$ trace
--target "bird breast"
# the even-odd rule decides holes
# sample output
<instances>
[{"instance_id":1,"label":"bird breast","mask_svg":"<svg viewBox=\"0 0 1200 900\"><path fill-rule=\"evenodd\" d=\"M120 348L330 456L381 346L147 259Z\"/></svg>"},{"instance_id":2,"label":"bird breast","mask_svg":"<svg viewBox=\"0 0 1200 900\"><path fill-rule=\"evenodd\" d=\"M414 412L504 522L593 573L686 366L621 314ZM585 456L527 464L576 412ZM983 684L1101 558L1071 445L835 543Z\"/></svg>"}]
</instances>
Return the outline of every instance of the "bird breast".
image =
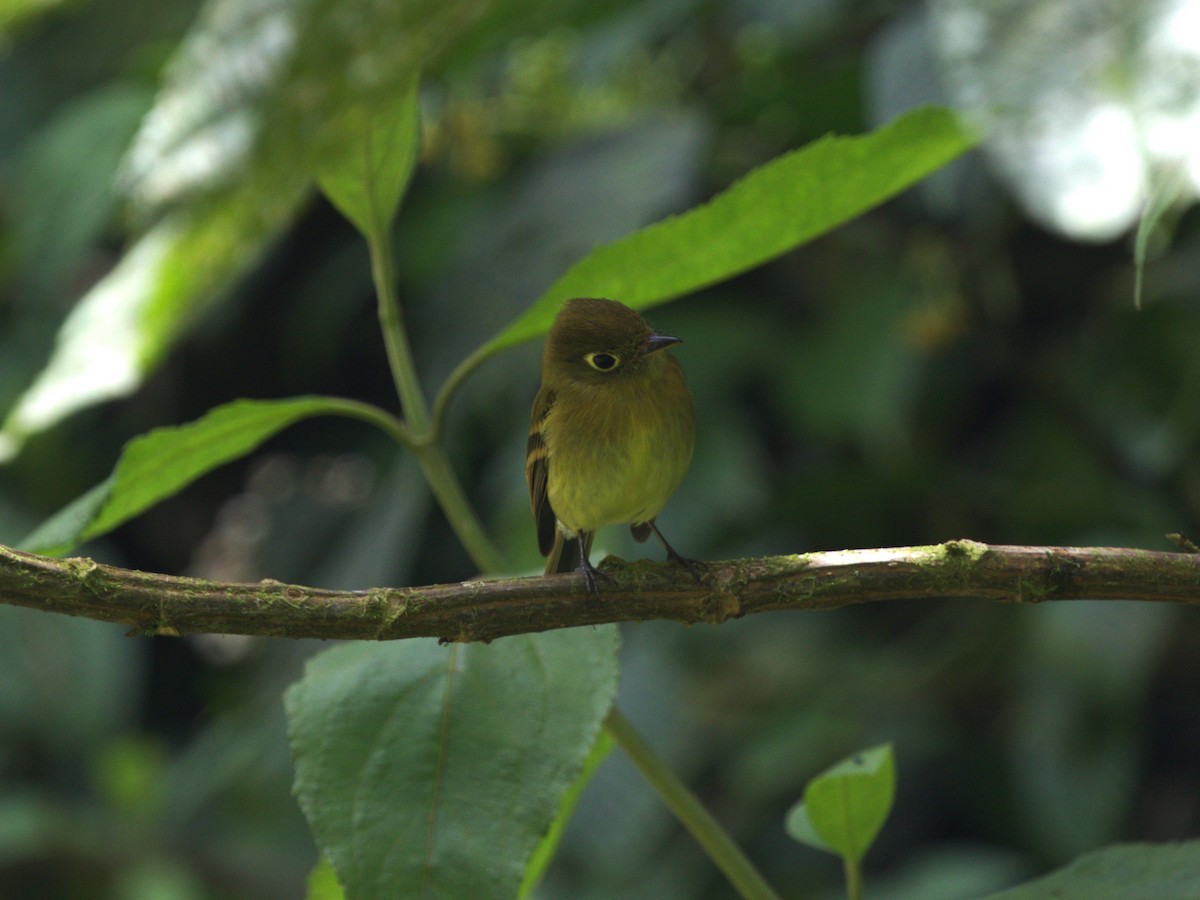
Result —
<instances>
[{"instance_id":1,"label":"bird breast","mask_svg":"<svg viewBox=\"0 0 1200 900\"><path fill-rule=\"evenodd\" d=\"M677 360L665 355L652 362L663 364L653 378L627 377L599 384L575 383L563 388L548 416L545 427L548 450L548 499L560 524L571 531L593 531L605 525L647 522L656 516L679 485L691 461L694 438L694 412Z\"/></svg>"}]
</instances>

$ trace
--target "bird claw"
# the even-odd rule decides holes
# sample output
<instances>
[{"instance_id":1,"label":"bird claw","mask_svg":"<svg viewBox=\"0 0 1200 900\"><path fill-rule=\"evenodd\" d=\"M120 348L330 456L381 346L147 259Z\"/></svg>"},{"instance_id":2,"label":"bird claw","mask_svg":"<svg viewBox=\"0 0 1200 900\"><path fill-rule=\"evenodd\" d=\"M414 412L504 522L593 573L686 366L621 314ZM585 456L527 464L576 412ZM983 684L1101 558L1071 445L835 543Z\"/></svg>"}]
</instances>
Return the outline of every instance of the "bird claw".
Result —
<instances>
[{"instance_id":1,"label":"bird claw","mask_svg":"<svg viewBox=\"0 0 1200 900\"><path fill-rule=\"evenodd\" d=\"M588 594L599 596L600 591L597 583L597 579L601 579L610 583L616 581L613 577L592 565L585 555L580 566L580 570L583 576Z\"/></svg>"},{"instance_id":2,"label":"bird claw","mask_svg":"<svg viewBox=\"0 0 1200 900\"><path fill-rule=\"evenodd\" d=\"M703 584L702 572L707 572L708 565L702 561L688 558L679 554L670 548L667 555L670 562L678 564L684 567L698 584Z\"/></svg>"}]
</instances>

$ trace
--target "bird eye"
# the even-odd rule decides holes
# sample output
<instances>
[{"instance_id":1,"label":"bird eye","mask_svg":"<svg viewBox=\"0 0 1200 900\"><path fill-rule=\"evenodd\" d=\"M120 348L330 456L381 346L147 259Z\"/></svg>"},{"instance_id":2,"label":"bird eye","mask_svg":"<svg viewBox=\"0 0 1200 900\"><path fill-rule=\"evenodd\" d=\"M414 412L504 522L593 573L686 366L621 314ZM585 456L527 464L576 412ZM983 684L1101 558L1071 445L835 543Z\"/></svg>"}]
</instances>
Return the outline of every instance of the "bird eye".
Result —
<instances>
[{"instance_id":1,"label":"bird eye","mask_svg":"<svg viewBox=\"0 0 1200 900\"><path fill-rule=\"evenodd\" d=\"M584 358L588 365L597 370L603 372L613 370L619 363L619 358L612 354L604 352L588 353Z\"/></svg>"}]
</instances>

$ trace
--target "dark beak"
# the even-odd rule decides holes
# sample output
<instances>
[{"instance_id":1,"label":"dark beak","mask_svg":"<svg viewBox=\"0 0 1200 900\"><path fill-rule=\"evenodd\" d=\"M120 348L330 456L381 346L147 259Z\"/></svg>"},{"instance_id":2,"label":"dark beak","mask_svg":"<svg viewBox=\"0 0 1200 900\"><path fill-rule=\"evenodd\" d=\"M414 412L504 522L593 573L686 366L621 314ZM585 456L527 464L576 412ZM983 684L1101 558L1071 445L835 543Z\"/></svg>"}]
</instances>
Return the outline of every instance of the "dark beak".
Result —
<instances>
[{"instance_id":1,"label":"dark beak","mask_svg":"<svg viewBox=\"0 0 1200 900\"><path fill-rule=\"evenodd\" d=\"M653 332L646 340L645 349L644 353L648 354L682 342L679 338L666 335L657 332Z\"/></svg>"}]
</instances>

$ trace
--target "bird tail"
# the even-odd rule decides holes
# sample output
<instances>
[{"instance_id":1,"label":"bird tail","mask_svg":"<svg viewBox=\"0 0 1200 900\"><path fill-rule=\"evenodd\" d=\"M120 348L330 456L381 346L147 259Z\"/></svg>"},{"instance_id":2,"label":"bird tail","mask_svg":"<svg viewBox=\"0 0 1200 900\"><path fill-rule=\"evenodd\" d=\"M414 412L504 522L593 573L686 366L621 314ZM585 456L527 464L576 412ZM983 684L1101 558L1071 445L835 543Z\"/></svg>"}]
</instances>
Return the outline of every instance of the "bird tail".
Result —
<instances>
[{"instance_id":1,"label":"bird tail","mask_svg":"<svg viewBox=\"0 0 1200 900\"><path fill-rule=\"evenodd\" d=\"M583 548L578 537L570 537L560 530L556 529L554 542L547 559L544 574L568 573L580 568L583 558L590 553L594 532L586 532L582 533L583 541Z\"/></svg>"}]
</instances>

